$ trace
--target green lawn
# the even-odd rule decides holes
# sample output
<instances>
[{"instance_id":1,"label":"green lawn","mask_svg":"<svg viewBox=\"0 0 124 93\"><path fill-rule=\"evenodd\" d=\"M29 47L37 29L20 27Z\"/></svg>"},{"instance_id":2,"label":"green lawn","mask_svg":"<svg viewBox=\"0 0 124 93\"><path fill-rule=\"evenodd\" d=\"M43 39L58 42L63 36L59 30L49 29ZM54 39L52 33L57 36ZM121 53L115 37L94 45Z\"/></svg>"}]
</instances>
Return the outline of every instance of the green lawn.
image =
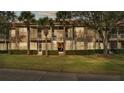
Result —
<instances>
[{"instance_id":1,"label":"green lawn","mask_svg":"<svg viewBox=\"0 0 124 93\"><path fill-rule=\"evenodd\" d=\"M100 55L81 56L67 56L69 55L63 56L51 56L45 57L45 56L25 55L0 55L0 68L8 68L25 69L40 70L51 71L74 72L89 73L106 74L123 74L124 76L124 55L115 55L107 57Z\"/></svg>"}]
</instances>

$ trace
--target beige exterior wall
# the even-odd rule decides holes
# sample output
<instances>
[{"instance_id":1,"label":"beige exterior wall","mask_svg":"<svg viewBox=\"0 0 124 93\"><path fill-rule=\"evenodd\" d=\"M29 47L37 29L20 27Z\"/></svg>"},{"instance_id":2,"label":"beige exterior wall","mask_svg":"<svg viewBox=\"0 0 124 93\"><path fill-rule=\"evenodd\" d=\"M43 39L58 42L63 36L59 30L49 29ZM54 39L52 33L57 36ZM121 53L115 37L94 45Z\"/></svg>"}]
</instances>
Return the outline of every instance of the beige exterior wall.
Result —
<instances>
[{"instance_id":1,"label":"beige exterior wall","mask_svg":"<svg viewBox=\"0 0 124 93\"><path fill-rule=\"evenodd\" d=\"M37 43L33 42L31 42L30 45L30 50L37 50Z\"/></svg>"},{"instance_id":2,"label":"beige exterior wall","mask_svg":"<svg viewBox=\"0 0 124 93\"><path fill-rule=\"evenodd\" d=\"M53 50L57 50L57 41L53 41Z\"/></svg>"},{"instance_id":3,"label":"beige exterior wall","mask_svg":"<svg viewBox=\"0 0 124 93\"><path fill-rule=\"evenodd\" d=\"M42 43L42 50L45 50L46 48L46 43ZM51 50L51 43L47 43L48 50Z\"/></svg>"},{"instance_id":4,"label":"beige exterior wall","mask_svg":"<svg viewBox=\"0 0 124 93\"><path fill-rule=\"evenodd\" d=\"M65 38L68 40L65 40L65 50L74 50L76 46L76 51L77 50L82 50L86 49L84 47L85 38L86 39L87 43L87 49L103 49L103 44L101 41L100 44L95 40L102 40L99 37L98 33L94 33L96 32L90 29L87 29L87 36L85 37L85 27L75 27L75 31L74 29L76 36L74 41L73 39L73 35L72 30L73 30L72 28L68 28L67 32L68 36L68 37ZM65 32L64 29L55 29L54 32L54 37L53 37L52 36L52 29L49 29L47 39L48 37L48 40L52 40L51 42L48 43L48 50L57 50L57 42L64 42L64 36ZM28 49L27 48L27 30L26 26L25 28L23 27L19 27L21 28L11 30L11 37L14 38L16 34L16 32L14 31L18 30L19 32L19 36L20 40L18 46L19 44L19 49L22 50ZM31 40L36 40L36 41L38 40L37 35L38 37L37 28L31 28ZM45 39L44 32L42 29L40 34L39 32L40 35L41 33L41 37L40 40L43 40L42 45L41 43L42 50L45 50ZM33 50L37 50L37 42L31 42L30 45L30 49ZM13 41L11 43L11 49L16 49L16 43L17 42ZM0 48L1 49L6 49L5 45L4 44L2 45L1 43ZM118 42L118 48L121 48L121 42ZM76 45L75 44L75 39L76 41ZM110 48L109 45L108 48ZM53 39L53 40L51 39L53 38Z\"/></svg>"},{"instance_id":5,"label":"beige exterior wall","mask_svg":"<svg viewBox=\"0 0 124 93\"><path fill-rule=\"evenodd\" d=\"M79 50L83 50L84 48L84 42L77 42L76 45L77 48L75 49Z\"/></svg>"},{"instance_id":6,"label":"beige exterior wall","mask_svg":"<svg viewBox=\"0 0 124 93\"><path fill-rule=\"evenodd\" d=\"M12 38L11 43L11 48L12 50L17 49L16 44L16 40L17 42L16 37L16 32L18 29L19 33L19 37L17 37L19 42L18 45L19 46L18 49L21 50L26 50L27 48L27 28L22 28L24 27L16 29L11 30L11 40Z\"/></svg>"},{"instance_id":7,"label":"beige exterior wall","mask_svg":"<svg viewBox=\"0 0 124 93\"><path fill-rule=\"evenodd\" d=\"M19 45L19 49L22 50L26 50L27 48L27 42L20 42Z\"/></svg>"},{"instance_id":8,"label":"beige exterior wall","mask_svg":"<svg viewBox=\"0 0 124 93\"><path fill-rule=\"evenodd\" d=\"M76 41L76 49L79 50L83 50L84 48L84 43L83 39L85 34L84 33L85 28L83 27L75 27ZM53 42L52 40L53 46L53 50L57 50L57 42L64 42L64 29L55 29L54 32L54 37L55 35ZM27 49L27 28L19 28L19 36L21 36L22 37L20 42L19 43L19 49ZM72 40L73 37L72 28L69 28L67 34L68 32L68 37L66 38L70 40L66 40L65 43L65 49L68 50L73 50L74 48L74 40ZM87 34L88 38L90 41L87 42L88 49L94 49L93 45L94 43L93 44L94 32L90 30L89 30ZM37 30L38 29L34 28L29 29L31 30L30 34L30 38L33 39L37 40ZM30 49L33 50L37 50L37 42L31 42L30 45ZM50 28L48 31L48 37L47 35L48 40L51 40L52 35L52 31ZM45 37L43 29L40 34L41 34L41 40L45 40ZM15 42L12 41L11 48L11 49L15 49L16 45ZM15 31L17 30L12 30L11 33L11 37L15 37ZM42 43L42 50L45 50L45 43ZM48 49L51 50L51 43L48 43ZM102 44L99 46L103 47Z\"/></svg>"},{"instance_id":9,"label":"beige exterior wall","mask_svg":"<svg viewBox=\"0 0 124 93\"><path fill-rule=\"evenodd\" d=\"M74 29L74 33L73 32L73 27L67 27L68 29L63 29L65 28L61 26L63 25L55 25L54 32L54 37L52 37L52 29L51 27L48 31L48 37L47 35L48 41L48 50L58 50L57 43L60 42L64 42L65 48L65 50L74 50L97 49L103 49L103 44L101 39L98 33L98 32L93 31L92 29L88 29L87 27L75 27ZM12 49L27 50L27 32L27 28L23 25L19 27L17 27L14 29L12 29L10 34L11 36L11 46L10 48ZM36 26L30 26L33 28L30 28L30 40L31 38L30 45L30 49L33 50L37 50L38 47L39 49L38 42L37 43L38 39L41 44L41 49L44 50L45 50L45 39L44 30L41 30L41 33L38 33L37 28ZM111 36L110 41L114 41L117 42L117 48L119 49L124 48L124 33L118 33L118 35L116 38L116 33L114 33L112 37ZM7 49L7 45L3 42L1 43L0 44L0 50L4 50ZM110 42L108 47L109 49L111 48L111 44ZM17 32L19 32L19 36L17 37L16 38ZM42 35L40 36L42 37L38 38L38 34ZM66 35L66 31L64 30L67 30L67 37ZM66 40L65 41L65 36L66 36ZM17 48L17 44L18 42L18 46ZM15 39L19 38L18 39L18 40ZM0 41L2 41L1 39ZM75 36L74 34L75 33ZM73 37L74 36L76 37Z\"/></svg>"},{"instance_id":10,"label":"beige exterior wall","mask_svg":"<svg viewBox=\"0 0 124 93\"><path fill-rule=\"evenodd\" d=\"M5 43L1 43L0 46L0 50L6 50L7 48L6 44Z\"/></svg>"}]
</instances>

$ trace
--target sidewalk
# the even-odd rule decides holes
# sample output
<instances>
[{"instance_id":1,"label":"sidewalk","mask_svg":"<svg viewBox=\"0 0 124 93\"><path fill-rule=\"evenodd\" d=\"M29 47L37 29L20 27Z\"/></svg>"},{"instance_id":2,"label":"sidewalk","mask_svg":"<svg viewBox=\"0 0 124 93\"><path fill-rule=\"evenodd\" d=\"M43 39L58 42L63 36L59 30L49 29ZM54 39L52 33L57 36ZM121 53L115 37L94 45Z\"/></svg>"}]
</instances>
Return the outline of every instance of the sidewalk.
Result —
<instances>
[{"instance_id":1,"label":"sidewalk","mask_svg":"<svg viewBox=\"0 0 124 93\"><path fill-rule=\"evenodd\" d=\"M72 73L56 72L39 71L28 70L24 70L8 69L0 69L0 81L115 81L122 80L124 79L120 77L122 76L116 75L102 75L90 74L86 74Z\"/></svg>"}]
</instances>

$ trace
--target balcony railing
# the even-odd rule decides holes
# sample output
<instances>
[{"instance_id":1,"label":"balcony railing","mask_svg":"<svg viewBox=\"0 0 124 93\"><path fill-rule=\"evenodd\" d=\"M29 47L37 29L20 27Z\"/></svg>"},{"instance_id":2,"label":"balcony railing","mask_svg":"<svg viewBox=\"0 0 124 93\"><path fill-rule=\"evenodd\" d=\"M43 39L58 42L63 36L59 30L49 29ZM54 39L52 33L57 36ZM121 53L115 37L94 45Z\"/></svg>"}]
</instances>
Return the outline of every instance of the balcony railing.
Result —
<instances>
[{"instance_id":1,"label":"balcony railing","mask_svg":"<svg viewBox=\"0 0 124 93\"><path fill-rule=\"evenodd\" d=\"M122 37L120 38L124 38L124 34L119 35Z\"/></svg>"},{"instance_id":2,"label":"balcony railing","mask_svg":"<svg viewBox=\"0 0 124 93\"><path fill-rule=\"evenodd\" d=\"M112 33L111 38L117 38L117 34L113 34Z\"/></svg>"}]
</instances>

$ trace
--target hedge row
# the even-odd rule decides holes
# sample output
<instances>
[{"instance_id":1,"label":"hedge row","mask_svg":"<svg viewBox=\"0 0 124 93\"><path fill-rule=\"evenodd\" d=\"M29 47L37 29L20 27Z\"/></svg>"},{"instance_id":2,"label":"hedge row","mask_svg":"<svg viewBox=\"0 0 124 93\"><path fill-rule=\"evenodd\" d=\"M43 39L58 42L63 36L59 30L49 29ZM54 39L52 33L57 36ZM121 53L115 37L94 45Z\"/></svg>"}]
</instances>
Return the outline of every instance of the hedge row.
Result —
<instances>
[{"instance_id":1,"label":"hedge row","mask_svg":"<svg viewBox=\"0 0 124 93\"><path fill-rule=\"evenodd\" d=\"M98 54L102 54L103 52L103 50L97 50L99 49L95 50L66 50L66 55L87 55ZM27 54L27 50L11 50L10 53L13 54ZM124 49L115 49L111 50L113 52L111 53L118 54L124 54ZM50 55L58 55L58 51L56 50L49 50L48 53ZM30 50L30 54L33 55L34 55L38 54L37 50ZM9 52L6 50L0 50L0 54L6 54ZM43 55L45 55L45 51L43 51Z\"/></svg>"},{"instance_id":2,"label":"hedge row","mask_svg":"<svg viewBox=\"0 0 124 93\"><path fill-rule=\"evenodd\" d=\"M10 51L9 52L10 54L27 54L27 50L12 50ZM8 52L7 50L0 50L0 54L7 54ZM37 51L35 50L30 50L30 54L33 54L31 55L36 54L37 54Z\"/></svg>"},{"instance_id":3,"label":"hedge row","mask_svg":"<svg viewBox=\"0 0 124 93\"><path fill-rule=\"evenodd\" d=\"M10 54L27 54L27 50L12 50L11 49ZM56 50L49 50L48 53L50 55L58 55L58 51ZM33 55L38 54L37 50L30 50L30 54ZM6 50L0 50L0 54L7 54L9 52ZM43 55L45 55L45 51L41 51L43 52Z\"/></svg>"},{"instance_id":4,"label":"hedge row","mask_svg":"<svg viewBox=\"0 0 124 93\"><path fill-rule=\"evenodd\" d=\"M67 50L66 53L68 55L90 55L98 53L96 54L102 54L103 52L103 50Z\"/></svg>"},{"instance_id":5,"label":"hedge row","mask_svg":"<svg viewBox=\"0 0 124 93\"><path fill-rule=\"evenodd\" d=\"M6 50L0 50L0 54L7 54L9 52Z\"/></svg>"},{"instance_id":6,"label":"hedge row","mask_svg":"<svg viewBox=\"0 0 124 93\"><path fill-rule=\"evenodd\" d=\"M124 54L124 49L116 49L112 50L113 53L120 54Z\"/></svg>"},{"instance_id":7,"label":"hedge row","mask_svg":"<svg viewBox=\"0 0 124 93\"><path fill-rule=\"evenodd\" d=\"M27 50L12 50L11 49L10 54L27 54ZM37 50L30 50L30 54L33 55L38 53Z\"/></svg>"},{"instance_id":8,"label":"hedge row","mask_svg":"<svg viewBox=\"0 0 124 93\"><path fill-rule=\"evenodd\" d=\"M102 48L101 50L97 49L95 50L67 50L66 53L68 55L86 55L99 54L103 54L104 50ZM113 54L124 54L124 49L112 49L107 52L111 52Z\"/></svg>"}]
</instances>

